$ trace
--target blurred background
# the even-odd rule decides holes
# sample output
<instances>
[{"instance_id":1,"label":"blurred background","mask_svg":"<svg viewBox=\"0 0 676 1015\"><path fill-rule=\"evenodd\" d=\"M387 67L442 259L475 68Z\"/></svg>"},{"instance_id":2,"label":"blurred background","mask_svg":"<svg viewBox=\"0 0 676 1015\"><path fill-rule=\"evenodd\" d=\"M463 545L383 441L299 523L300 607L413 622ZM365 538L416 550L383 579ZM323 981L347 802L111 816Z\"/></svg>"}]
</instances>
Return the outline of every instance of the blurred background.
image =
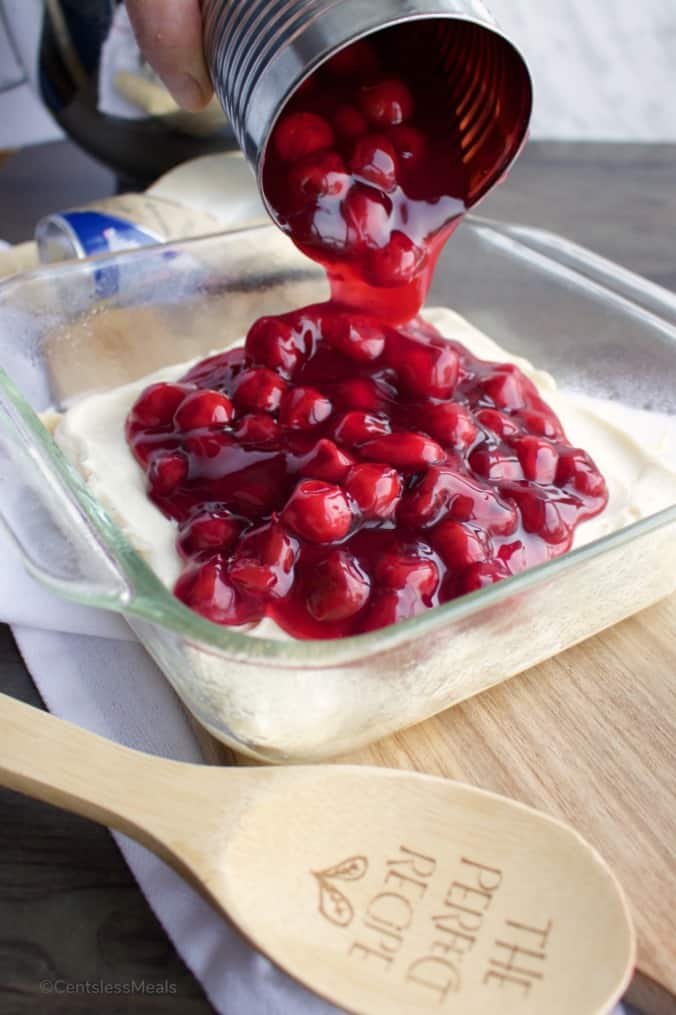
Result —
<instances>
[{"instance_id":1,"label":"blurred background","mask_svg":"<svg viewBox=\"0 0 676 1015\"><path fill-rule=\"evenodd\" d=\"M128 170L144 179L185 158L233 143L215 108L195 122L178 112L139 58L126 19L115 0L0 0L0 151L57 138L66 132L121 175ZM676 0L488 0L489 8L524 51L535 77L536 99L532 136L539 139L626 141L676 141ZM122 154L109 149L125 145L125 133L133 137L132 123L152 119L162 143L154 164L126 165ZM108 143L98 137L103 121L107 123Z\"/></svg>"}]
</instances>

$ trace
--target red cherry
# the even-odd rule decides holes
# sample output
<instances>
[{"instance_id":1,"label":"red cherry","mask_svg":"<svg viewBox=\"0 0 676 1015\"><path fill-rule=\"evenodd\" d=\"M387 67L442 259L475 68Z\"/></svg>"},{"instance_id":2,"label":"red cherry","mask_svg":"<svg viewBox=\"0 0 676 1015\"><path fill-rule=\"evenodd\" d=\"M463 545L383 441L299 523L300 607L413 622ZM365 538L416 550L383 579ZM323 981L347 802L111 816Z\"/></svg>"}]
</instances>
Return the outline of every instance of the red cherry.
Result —
<instances>
[{"instance_id":1,"label":"red cherry","mask_svg":"<svg viewBox=\"0 0 676 1015\"><path fill-rule=\"evenodd\" d=\"M415 485L404 495L398 509L397 515L399 523L412 529L428 527L437 523L447 511L451 497L465 499L467 517L471 516L474 503L473 495L476 491L468 488L462 478L447 466L446 468L429 468Z\"/></svg>"},{"instance_id":2,"label":"red cherry","mask_svg":"<svg viewBox=\"0 0 676 1015\"><path fill-rule=\"evenodd\" d=\"M365 40L358 40L333 55L326 65L326 69L331 73L337 76L349 78L362 78L377 72L379 64L378 56L370 43Z\"/></svg>"},{"instance_id":3,"label":"red cherry","mask_svg":"<svg viewBox=\"0 0 676 1015\"><path fill-rule=\"evenodd\" d=\"M286 391L282 399L280 409L280 422L285 426L299 430L310 429L326 421L330 416L333 410L330 400L315 388L297 386Z\"/></svg>"},{"instance_id":4,"label":"red cherry","mask_svg":"<svg viewBox=\"0 0 676 1015\"><path fill-rule=\"evenodd\" d=\"M219 624L238 625L260 619L263 611L261 607L251 602L242 602L233 586L228 579L225 560L220 556L216 556L200 565L189 568L179 579L175 587L175 593L184 603L207 619Z\"/></svg>"},{"instance_id":5,"label":"red cherry","mask_svg":"<svg viewBox=\"0 0 676 1015\"><path fill-rule=\"evenodd\" d=\"M329 439L322 438L302 460L299 469L300 475L323 480L333 483L341 483L354 463L355 459Z\"/></svg>"},{"instance_id":6,"label":"red cherry","mask_svg":"<svg viewBox=\"0 0 676 1015\"><path fill-rule=\"evenodd\" d=\"M563 429L559 421L553 412L548 412L531 409L522 409L515 415L524 426L528 432L554 440L560 440L564 438L564 434Z\"/></svg>"},{"instance_id":7,"label":"red cherry","mask_svg":"<svg viewBox=\"0 0 676 1015\"><path fill-rule=\"evenodd\" d=\"M559 457L557 452L550 442L543 438L533 434L527 434L514 440L513 446L516 451L523 470L524 478L543 485L549 485L555 482ZM506 478L522 478L516 476Z\"/></svg>"},{"instance_id":8,"label":"red cherry","mask_svg":"<svg viewBox=\"0 0 676 1015\"><path fill-rule=\"evenodd\" d=\"M325 310L325 304L307 306L285 314L284 318L296 335L299 346L306 358L314 355L321 336L321 326Z\"/></svg>"},{"instance_id":9,"label":"red cherry","mask_svg":"<svg viewBox=\"0 0 676 1015\"><path fill-rule=\"evenodd\" d=\"M518 515L513 504L496 493L494 489L476 484L469 479L463 479L459 482L455 476L449 491L449 514L457 520L464 521L472 520L492 535L511 535L518 526ZM467 498L471 499L471 508Z\"/></svg>"},{"instance_id":10,"label":"red cherry","mask_svg":"<svg viewBox=\"0 0 676 1015\"><path fill-rule=\"evenodd\" d=\"M232 547L242 531L243 523L226 510L215 508L205 508L193 515L181 526L178 542L178 546L183 556L188 557L207 551L213 553L217 551L225 553Z\"/></svg>"},{"instance_id":11,"label":"red cherry","mask_svg":"<svg viewBox=\"0 0 676 1015\"><path fill-rule=\"evenodd\" d=\"M333 126L338 136L348 140L352 140L364 134L368 131L368 122L363 114L356 107L349 105L341 105L336 111L333 118Z\"/></svg>"},{"instance_id":12,"label":"red cherry","mask_svg":"<svg viewBox=\"0 0 676 1015\"><path fill-rule=\"evenodd\" d=\"M345 494L341 488L335 485L317 480L310 479L300 481L283 510L281 516L283 522L304 539L314 543L327 543L341 540L348 534L353 520L351 510Z\"/></svg>"},{"instance_id":13,"label":"red cherry","mask_svg":"<svg viewBox=\"0 0 676 1015\"><path fill-rule=\"evenodd\" d=\"M311 579L312 588L307 597L307 610L313 618L321 622L334 622L348 619L361 610L368 600L371 589L369 578L353 555L348 550L332 550L326 558L313 568Z\"/></svg>"},{"instance_id":14,"label":"red cherry","mask_svg":"<svg viewBox=\"0 0 676 1015\"><path fill-rule=\"evenodd\" d=\"M489 434L493 434L503 439L519 434L520 430L519 426L515 419L495 409L483 408L476 413L476 419Z\"/></svg>"},{"instance_id":15,"label":"red cherry","mask_svg":"<svg viewBox=\"0 0 676 1015\"><path fill-rule=\"evenodd\" d=\"M528 407L531 401L538 398L537 390L533 384L518 368L511 364L504 364L496 368L492 375L482 381L483 391L493 402L496 407L513 410Z\"/></svg>"},{"instance_id":16,"label":"red cherry","mask_svg":"<svg viewBox=\"0 0 676 1015\"><path fill-rule=\"evenodd\" d=\"M525 485L514 484L504 489L504 493L509 495L518 505L521 515L523 526L526 532L537 534L549 544L559 544L570 541L572 531L571 526L564 517L565 511L564 505L557 504L554 500L542 495L538 489Z\"/></svg>"},{"instance_id":17,"label":"red cherry","mask_svg":"<svg viewBox=\"0 0 676 1015\"><path fill-rule=\"evenodd\" d=\"M432 560L411 555L402 550L396 549L385 553L379 557L375 569L374 576L378 583L389 588L407 590L417 596L429 599L434 594L439 583L439 572L436 564Z\"/></svg>"},{"instance_id":18,"label":"red cherry","mask_svg":"<svg viewBox=\"0 0 676 1015\"><path fill-rule=\"evenodd\" d=\"M459 579L459 592L466 594L496 583L510 576L509 571L504 563L498 560L476 563L469 566L462 574Z\"/></svg>"},{"instance_id":19,"label":"red cherry","mask_svg":"<svg viewBox=\"0 0 676 1015\"><path fill-rule=\"evenodd\" d=\"M396 229L383 249L369 251L366 266L369 279L374 284L380 286L398 286L410 281L421 269L427 257L424 249L416 245L410 238Z\"/></svg>"},{"instance_id":20,"label":"red cherry","mask_svg":"<svg viewBox=\"0 0 676 1015\"><path fill-rule=\"evenodd\" d=\"M233 400L239 412L267 412L274 413L279 409L283 395L287 387L286 383L274 372L266 368L259 367L246 370L237 379Z\"/></svg>"},{"instance_id":21,"label":"red cherry","mask_svg":"<svg viewBox=\"0 0 676 1015\"><path fill-rule=\"evenodd\" d=\"M143 429L151 429L167 425L172 422L176 410L187 395L195 390L192 384L158 382L146 387L136 400L127 417L126 426L127 435L131 436Z\"/></svg>"},{"instance_id":22,"label":"red cherry","mask_svg":"<svg viewBox=\"0 0 676 1015\"><path fill-rule=\"evenodd\" d=\"M234 414L232 403L228 397L218 392L209 390L198 390L192 392L185 397L176 411L174 418L176 426L179 430L186 431L217 426L223 426L230 422Z\"/></svg>"},{"instance_id":23,"label":"red cherry","mask_svg":"<svg viewBox=\"0 0 676 1015\"><path fill-rule=\"evenodd\" d=\"M435 466L428 469L419 482L403 496L397 514L400 523L411 528L422 528L434 525L446 515L458 521L472 521L491 534L510 535L518 526L518 515L513 505L499 497L495 490L459 473L449 466Z\"/></svg>"},{"instance_id":24,"label":"red cherry","mask_svg":"<svg viewBox=\"0 0 676 1015\"><path fill-rule=\"evenodd\" d=\"M351 468L344 483L345 490L357 504L364 519L388 519L392 517L403 489L401 480L397 471L388 466L375 463L358 463Z\"/></svg>"},{"instance_id":25,"label":"red cherry","mask_svg":"<svg viewBox=\"0 0 676 1015\"><path fill-rule=\"evenodd\" d=\"M413 617L424 611L428 607L420 597L411 594L406 590L384 589L377 592L374 596L365 617L360 626L362 631L366 632L380 629Z\"/></svg>"},{"instance_id":26,"label":"red cherry","mask_svg":"<svg viewBox=\"0 0 676 1015\"><path fill-rule=\"evenodd\" d=\"M330 387L331 399L335 408L341 410L364 410L368 412L377 412L384 405L384 398L383 394L373 379L369 377L360 377L340 382Z\"/></svg>"},{"instance_id":27,"label":"red cherry","mask_svg":"<svg viewBox=\"0 0 676 1015\"><path fill-rule=\"evenodd\" d=\"M361 108L370 121L381 127L387 127L401 124L412 115L414 106L412 97L407 87L401 80L394 78L388 78L373 84L363 86L360 92L359 99Z\"/></svg>"},{"instance_id":28,"label":"red cherry","mask_svg":"<svg viewBox=\"0 0 676 1015\"><path fill-rule=\"evenodd\" d=\"M303 206L319 197L343 197L347 192L351 182L342 159L337 152L331 150L310 155L294 164L289 173L288 182L291 195Z\"/></svg>"},{"instance_id":29,"label":"red cherry","mask_svg":"<svg viewBox=\"0 0 676 1015\"><path fill-rule=\"evenodd\" d=\"M385 345L385 336L382 328L377 321L362 315L346 314L337 314L325 319L323 326L323 336L332 346L344 355L358 362L369 362L378 358L383 352Z\"/></svg>"},{"instance_id":30,"label":"red cherry","mask_svg":"<svg viewBox=\"0 0 676 1015\"><path fill-rule=\"evenodd\" d=\"M331 148L334 143L334 133L329 123L322 117L316 114L307 112L300 112L290 114L280 121L273 131L273 143L280 158L287 162L294 162L327 148Z\"/></svg>"},{"instance_id":31,"label":"red cherry","mask_svg":"<svg viewBox=\"0 0 676 1015\"><path fill-rule=\"evenodd\" d=\"M478 528L447 518L439 523L429 534L431 544L451 571L458 572L475 563L485 561L490 555L489 536Z\"/></svg>"},{"instance_id":32,"label":"red cherry","mask_svg":"<svg viewBox=\"0 0 676 1015\"><path fill-rule=\"evenodd\" d=\"M422 407L419 416L420 427L427 432L444 447L464 450L472 446L478 435L478 428L469 409L460 403L452 402L442 402L438 404L427 404Z\"/></svg>"},{"instance_id":33,"label":"red cherry","mask_svg":"<svg viewBox=\"0 0 676 1015\"><path fill-rule=\"evenodd\" d=\"M385 196L361 184L355 184L350 190L342 203L341 210L347 229L347 240L350 247L358 249L364 247L383 247L387 244L390 234L390 224L391 204Z\"/></svg>"},{"instance_id":34,"label":"red cherry","mask_svg":"<svg viewBox=\"0 0 676 1015\"><path fill-rule=\"evenodd\" d=\"M571 448L560 453L556 479L556 484L560 486L572 486L577 492L586 496L606 502L608 495L606 484L590 456L581 449Z\"/></svg>"},{"instance_id":35,"label":"red cherry","mask_svg":"<svg viewBox=\"0 0 676 1015\"><path fill-rule=\"evenodd\" d=\"M328 252L343 257L349 244L349 232L347 224L342 215L337 215L334 201L326 202L320 200L314 206L294 219L293 232L294 239L297 243L317 250L317 255L311 254L314 258L321 257Z\"/></svg>"},{"instance_id":36,"label":"red cherry","mask_svg":"<svg viewBox=\"0 0 676 1015\"><path fill-rule=\"evenodd\" d=\"M166 433L141 430L134 435L127 432L127 438L134 456L141 466L145 469L154 455L158 452L178 451L181 447L181 440L180 436Z\"/></svg>"},{"instance_id":37,"label":"red cherry","mask_svg":"<svg viewBox=\"0 0 676 1015\"><path fill-rule=\"evenodd\" d=\"M492 481L517 480L522 480L524 476L523 469L518 457L513 453L509 454L499 449L493 449L485 445L481 445L470 455L468 463L474 473Z\"/></svg>"},{"instance_id":38,"label":"red cherry","mask_svg":"<svg viewBox=\"0 0 676 1015\"><path fill-rule=\"evenodd\" d=\"M292 328L286 323L275 317L263 317L256 321L248 331L245 346L247 355L252 364L263 366L275 371L285 378L290 379L302 360L302 353Z\"/></svg>"},{"instance_id":39,"label":"red cherry","mask_svg":"<svg viewBox=\"0 0 676 1015\"><path fill-rule=\"evenodd\" d=\"M276 580L273 569L256 561L243 558L238 558L229 565L229 577L233 584L243 592L264 598L271 595L274 589Z\"/></svg>"},{"instance_id":40,"label":"red cherry","mask_svg":"<svg viewBox=\"0 0 676 1015\"><path fill-rule=\"evenodd\" d=\"M229 433L222 431L212 431L212 432L193 434L188 435L184 441L184 448L191 461L191 470L196 478L217 478L223 473L224 456L231 452L236 445L236 441Z\"/></svg>"},{"instance_id":41,"label":"red cherry","mask_svg":"<svg viewBox=\"0 0 676 1015\"><path fill-rule=\"evenodd\" d=\"M449 398L453 392L458 378L459 362L458 353L448 345L434 346L394 331L388 335L386 357L388 363L397 371L399 386L405 393L415 396L431 398Z\"/></svg>"},{"instance_id":42,"label":"red cherry","mask_svg":"<svg viewBox=\"0 0 676 1015\"><path fill-rule=\"evenodd\" d=\"M230 394L234 380L242 370L246 359L246 353L244 347L237 347L202 360L189 370L182 378L183 382L194 382L198 387L225 390Z\"/></svg>"},{"instance_id":43,"label":"red cherry","mask_svg":"<svg viewBox=\"0 0 676 1015\"><path fill-rule=\"evenodd\" d=\"M243 591L260 596L282 598L289 592L293 583L295 563L298 555L298 543L279 523L272 522L246 533L241 540L229 569L230 577L233 583Z\"/></svg>"},{"instance_id":44,"label":"red cherry","mask_svg":"<svg viewBox=\"0 0 676 1015\"><path fill-rule=\"evenodd\" d=\"M283 453L278 453L273 455L260 452L244 452L240 450L225 456L220 468L220 474L213 477L212 492L228 502L235 510L253 521L257 521L270 516L279 506L289 486Z\"/></svg>"},{"instance_id":45,"label":"red cherry","mask_svg":"<svg viewBox=\"0 0 676 1015\"><path fill-rule=\"evenodd\" d=\"M279 442L281 436L280 424L269 415L261 413L254 413L241 416L233 429L233 434L241 444L253 443L251 444Z\"/></svg>"},{"instance_id":46,"label":"red cherry","mask_svg":"<svg viewBox=\"0 0 676 1015\"><path fill-rule=\"evenodd\" d=\"M381 414L374 414L357 410L346 412L333 428L333 434L336 441L349 447L357 446L378 436L389 434L391 429L388 419Z\"/></svg>"},{"instance_id":47,"label":"red cherry","mask_svg":"<svg viewBox=\"0 0 676 1015\"><path fill-rule=\"evenodd\" d=\"M393 144L386 136L370 134L359 139L356 144L350 162L350 168L356 177L363 182L384 191L393 191L397 186L398 158Z\"/></svg>"},{"instance_id":48,"label":"red cherry","mask_svg":"<svg viewBox=\"0 0 676 1015\"><path fill-rule=\"evenodd\" d=\"M360 455L368 460L386 463L400 469L409 470L416 470L445 460L444 451L439 445L424 434L412 432L387 434L367 441L359 446Z\"/></svg>"},{"instance_id":49,"label":"red cherry","mask_svg":"<svg viewBox=\"0 0 676 1015\"><path fill-rule=\"evenodd\" d=\"M409 167L416 167L425 156L427 144L425 136L418 129L405 125L399 125L392 128L387 132L403 165Z\"/></svg>"},{"instance_id":50,"label":"red cherry","mask_svg":"<svg viewBox=\"0 0 676 1015\"><path fill-rule=\"evenodd\" d=\"M151 494L159 496L165 496L173 492L188 476L188 463L185 455L178 451L158 452L153 458L148 469L148 481Z\"/></svg>"}]
</instances>

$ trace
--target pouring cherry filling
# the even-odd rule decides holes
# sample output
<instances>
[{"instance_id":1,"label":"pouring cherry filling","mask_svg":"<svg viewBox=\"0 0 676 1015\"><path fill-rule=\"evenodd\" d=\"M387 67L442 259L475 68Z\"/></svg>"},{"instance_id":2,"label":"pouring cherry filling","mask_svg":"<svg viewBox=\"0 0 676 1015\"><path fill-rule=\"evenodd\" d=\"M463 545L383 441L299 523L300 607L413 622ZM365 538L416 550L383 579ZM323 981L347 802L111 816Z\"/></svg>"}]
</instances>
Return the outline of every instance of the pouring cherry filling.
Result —
<instances>
[{"instance_id":1,"label":"pouring cherry filling","mask_svg":"<svg viewBox=\"0 0 676 1015\"><path fill-rule=\"evenodd\" d=\"M317 70L290 99L270 139L263 167L263 189L276 222L304 253L325 266L335 301L367 311L391 323L402 323L417 315L424 301L439 252L465 210L470 183L456 124L439 96L439 80L428 76L423 62L412 68L409 33L396 28L346 48Z\"/></svg>"},{"instance_id":2,"label":"pouring cherry filling","mask_svg":"<svg viewBox=\"0 0 676 1015\"><path fill-rule=\"evenodd\" d=\"M190 607L216 623L239 626L269 617L296 638L333 638L373 630L414 615L567 552L576 524L601 512L607 501L606 484L587 453L568 444L559 420L516 366L481 361L416 317L427 293L436 257L464 209L466 186L453 132L431 99L421 71L393 76L379 47L359 41L320 68L295 95L273 132L264 169L264 189L278 223L304 252L324 264L332 288L332 301L253 323L244 345L199 362L178 383L154 383L140 395L127 418L127 441L146 475L149 496L160 510L178 523L178 551L186 563L174 593Z\"/></svg>"}]
</instances>

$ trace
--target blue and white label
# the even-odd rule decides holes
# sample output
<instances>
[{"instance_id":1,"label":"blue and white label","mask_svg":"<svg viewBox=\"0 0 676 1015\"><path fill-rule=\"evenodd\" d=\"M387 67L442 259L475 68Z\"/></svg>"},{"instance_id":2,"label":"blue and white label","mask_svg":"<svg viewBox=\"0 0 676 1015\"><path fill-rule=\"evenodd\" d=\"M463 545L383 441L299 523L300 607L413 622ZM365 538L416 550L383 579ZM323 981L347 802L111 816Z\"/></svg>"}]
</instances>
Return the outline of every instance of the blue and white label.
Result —
<instances>
[{"instance_id":1,"label":"blue and white label","mask_svg":"<svg viewBox=\"0 0 676 1015\"><path fill-rule=\"evenodd\" d=\"M110 253L147 246L161 242L160 238L147 231L121 218L96 211L73 211L63 213L57 217L67 226L79 248L78 255L84 257L105 253Z\"/></svg>"}]
</instances>

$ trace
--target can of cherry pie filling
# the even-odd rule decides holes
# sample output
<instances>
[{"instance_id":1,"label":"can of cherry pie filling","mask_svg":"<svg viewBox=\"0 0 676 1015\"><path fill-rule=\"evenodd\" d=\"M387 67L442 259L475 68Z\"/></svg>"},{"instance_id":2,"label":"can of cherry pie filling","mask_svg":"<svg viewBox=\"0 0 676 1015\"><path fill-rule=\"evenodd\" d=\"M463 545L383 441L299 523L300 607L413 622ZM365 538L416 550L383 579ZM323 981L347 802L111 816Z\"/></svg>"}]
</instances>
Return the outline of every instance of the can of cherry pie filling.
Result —
<instances>
[{"instance_id":1,"label":"can of cherry pie filling","mask_svg":"<svg viewBox=\"0 0 676 1015\"><path fill-rule=\"evenodd\" d=\"M532 86L528 67L516 45L501 31L481 0L296 0L271 3L267 0L202 0L206 53L214 87L246 157L256 172L260 192L267 205L262 183L263 164L270 135L286 104L320 66L355 42L391 33L378 44L404 46L406 64L423 70L437 109L447 109L449 133L454 137L455 153L468 178L466 207L474 206L504 175L525 142L532 106Z\"/></svg>"}]
</instances>

